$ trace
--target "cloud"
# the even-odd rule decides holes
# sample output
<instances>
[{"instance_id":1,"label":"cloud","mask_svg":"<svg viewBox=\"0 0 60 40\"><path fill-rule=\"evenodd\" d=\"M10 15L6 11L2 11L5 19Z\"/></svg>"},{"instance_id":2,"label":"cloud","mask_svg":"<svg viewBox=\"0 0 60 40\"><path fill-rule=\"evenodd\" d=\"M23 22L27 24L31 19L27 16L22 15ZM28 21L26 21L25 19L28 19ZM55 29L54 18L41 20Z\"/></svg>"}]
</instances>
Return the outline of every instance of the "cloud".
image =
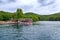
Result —
<instances>
[{"instance_id":1,"label":"cloud","mask_svg":"<svg viewBox=\"0 0 60 40\"><path fill-rule=\"evenodd\" d=\"M38 0L38 1L41 5L42 6L50 5L54 3L55 0Z\"/></svg>"},{"instance_id":2,"label":"cloud","mask_svg":"<svg viewBox=\"0 0 60 40\"><path fill-rule=\"evenodd\" d=\"M0 0L0 10L2 10L12 12L16 11L17 8L22 8L24 12L34 12L40 14L51 14L56 12L60 12L60 0Z\"/></svg>"},{"instance_id":3,"label":"cloud","mask_svg":"<svg viewBox=\"0 0 60 40\"><path fill-rule=\"evenodd\" d=\"M15 2L17 0L0 0L0 5L3 5L8 4L12 2Z\"/></svg>"},{"instance_id":4,"label":"cloud","mask_svg":"<svg viewBox=\"0 0 60 40\"><path fill-rule=\"evenodd\" d=\"M17 0L8 0L8 2L15 2Z\"/></svg>"},{"instance_id":5,"label":"cloud","mask_svg":"<svg viewBox=\"0 0 60 40\"><path fill-rule=\"evenodd\" d=\"M31 0L16 0L16 2L12 3L8 3L0 6L0 9L5 10L13 9L16 8L14 9L19 8L23 8L24 10L29 8L29 9L34 6L35 3L33 3L34 1L37 2L35 0L29 1ZM26 2L27 1L29 2Z\"/></svg>"}]
</instances>

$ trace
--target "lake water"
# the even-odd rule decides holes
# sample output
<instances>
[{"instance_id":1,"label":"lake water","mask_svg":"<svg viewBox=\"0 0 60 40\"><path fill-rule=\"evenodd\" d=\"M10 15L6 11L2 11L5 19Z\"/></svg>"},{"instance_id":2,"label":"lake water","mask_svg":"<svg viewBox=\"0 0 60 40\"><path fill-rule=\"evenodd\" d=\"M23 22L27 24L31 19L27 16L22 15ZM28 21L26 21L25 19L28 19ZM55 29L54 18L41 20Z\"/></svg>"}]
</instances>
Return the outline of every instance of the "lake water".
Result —
<instances>
[{"instance_id":1,"label":"lake water","mask_svg":"<svg viewBox=\"0 0 60 40\"><path fill-rule=\"evenodd\" d=\"M25 26L21 26L13 25L15 26L9 25L0 25L0 40L60 40L60 21L38 21L40 22L36 22L36 25L34 22L34 25Z\"/></svg>"}]
</instances>

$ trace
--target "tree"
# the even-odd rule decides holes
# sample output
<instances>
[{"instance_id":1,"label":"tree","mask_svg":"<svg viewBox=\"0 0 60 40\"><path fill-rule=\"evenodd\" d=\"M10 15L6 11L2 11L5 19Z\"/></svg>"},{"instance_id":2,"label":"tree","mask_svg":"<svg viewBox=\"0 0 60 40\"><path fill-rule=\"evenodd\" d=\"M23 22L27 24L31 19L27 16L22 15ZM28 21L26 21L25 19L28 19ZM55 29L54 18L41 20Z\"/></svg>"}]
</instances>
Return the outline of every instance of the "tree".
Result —
<instances>
[{"instance_id":1,"label":"tree","mask_svg":"<svg viewBox=\"0 0 60 40\"><path fill-rule=\"evenodd\" d=\"M17 19L25 17L24 16L22 9L17 9L16 15Z\"/></svg>"}]
</instances>

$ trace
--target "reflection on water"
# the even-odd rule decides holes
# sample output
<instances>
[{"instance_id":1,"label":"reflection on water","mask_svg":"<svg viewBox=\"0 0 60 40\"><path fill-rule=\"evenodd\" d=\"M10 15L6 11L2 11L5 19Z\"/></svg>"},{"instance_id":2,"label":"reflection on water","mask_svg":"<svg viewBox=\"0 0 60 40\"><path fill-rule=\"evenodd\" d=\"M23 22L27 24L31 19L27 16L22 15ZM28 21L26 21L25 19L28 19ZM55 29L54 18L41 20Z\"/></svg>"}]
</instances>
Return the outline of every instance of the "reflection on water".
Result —
<instances>
[{"instance_id":1,"label":"reflection on water","mask_svg":"<svg viewBox=\"0 0 60 40\"><path fill-rule=\"evenodd\" d=\"M20 25L0 25L0 40L60 40L60 22L56 21L58 22L53 21L55 22L49 21L39 21L41 22L37 22L37 23L32 25L26 26L22 25L24 26Z\"/></svg>"}]
</instances>

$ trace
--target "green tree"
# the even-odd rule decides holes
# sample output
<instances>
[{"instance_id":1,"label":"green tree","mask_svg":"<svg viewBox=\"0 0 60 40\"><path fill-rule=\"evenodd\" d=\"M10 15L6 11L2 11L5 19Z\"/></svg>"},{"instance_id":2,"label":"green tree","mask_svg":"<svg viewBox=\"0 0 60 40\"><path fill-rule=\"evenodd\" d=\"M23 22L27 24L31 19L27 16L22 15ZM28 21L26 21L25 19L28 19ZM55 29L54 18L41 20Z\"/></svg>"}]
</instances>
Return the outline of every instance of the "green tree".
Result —
<instances>
[{"instance_id":1,"label":"green tree","mask_svg":"<svg viewBox=\"0 0 60 40\"><path fill-rule=\"evenodd\" d=\"M25 17L24 16L22 9L17 9L16 13L16 17L17 19Z\"/></svg>"}]
</instances>

